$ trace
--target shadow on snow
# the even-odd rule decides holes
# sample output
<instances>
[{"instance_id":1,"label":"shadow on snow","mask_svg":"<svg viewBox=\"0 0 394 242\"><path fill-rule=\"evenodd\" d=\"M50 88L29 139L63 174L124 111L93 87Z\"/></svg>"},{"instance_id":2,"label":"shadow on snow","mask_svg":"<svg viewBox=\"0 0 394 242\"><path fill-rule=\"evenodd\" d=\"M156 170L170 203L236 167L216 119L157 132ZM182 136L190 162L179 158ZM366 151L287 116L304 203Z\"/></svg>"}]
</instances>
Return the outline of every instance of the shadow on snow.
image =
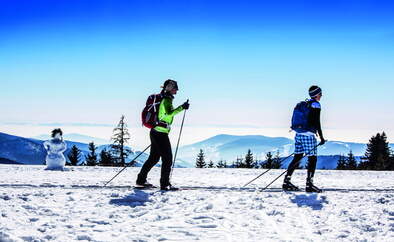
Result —
<instances>
[{"instance_id":1,"label":"shadow on snow","mask_svg":"<svg viewBox=\"0 0 394 242\"><path fill-rule=\"evenodd\" d=\"M112 199L111 199L109 203L114 205L121 206L128 206L132 207L143 206L146 205L144 204L151 201L149 198L150 194L143 191L139 189L134 189L132 194L128 195L122 198Z\"/></svg>"},{"instance_id":2,"label":"shadow on snow","mask_svg":"<svg viewBox=\"0 0 394 242\"><path fill-rule=\"evenodd\" d=\"M314 210L320 210L323 208L324 204L326 204L329 202L326 200L326 196L319 196L316 194L301 194L299 195L295 195L294 197L290 199L291 201L292 202L298 205L298 207L310 207Z\"/></svg>"}]
</instances>

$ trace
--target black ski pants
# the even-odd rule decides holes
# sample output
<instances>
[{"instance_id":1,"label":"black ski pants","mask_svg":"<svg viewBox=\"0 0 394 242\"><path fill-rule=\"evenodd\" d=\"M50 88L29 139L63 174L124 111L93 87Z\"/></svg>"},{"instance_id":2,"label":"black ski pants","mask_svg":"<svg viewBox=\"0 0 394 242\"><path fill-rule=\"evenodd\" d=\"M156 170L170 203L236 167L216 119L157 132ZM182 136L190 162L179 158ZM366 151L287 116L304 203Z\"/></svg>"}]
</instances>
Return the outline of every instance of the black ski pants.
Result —
<instances>
[{"instance_id":1,"label":"black ski pants","mask_svg":"<svg viewBox=\"0 0 394 242\"><path fill-rule=\"evenodd\" d=\"M307 175L307 180L310 181L314 176L314 175L316 168L317 160L317 156L309 156L308 159L307 170L308 168ZM303 157L303 154L295 154L293 159L291 163L289 164L287 172L286 177L290 177L298 166L300 162Z\"/></svg>"},{"instance_id":2,"label":"black ski pants","mask_svg":"<svg viewBox=\"0 0 394 242\"><path fill-rule=\"evenodd\" d=\"M161 171L161 177L160 182L162 188L170 184L169 177L171 172L172 164L172 159L173 159L171 146L168 134L166 133L159 132L151 128L150 135L151 145L149 157L142 167L138 176L137 182L144 183L150 170L158 163L161 157L162 162Z\"/></svg>"}]
</instances>

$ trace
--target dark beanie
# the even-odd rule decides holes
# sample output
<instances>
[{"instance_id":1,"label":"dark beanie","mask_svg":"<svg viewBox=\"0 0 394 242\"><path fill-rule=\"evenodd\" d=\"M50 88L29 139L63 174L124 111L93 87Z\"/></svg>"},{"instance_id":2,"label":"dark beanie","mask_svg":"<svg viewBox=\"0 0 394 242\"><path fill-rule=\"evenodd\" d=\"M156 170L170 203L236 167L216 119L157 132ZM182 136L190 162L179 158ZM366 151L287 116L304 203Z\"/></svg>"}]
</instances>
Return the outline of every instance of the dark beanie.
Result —
<instances>
[{"instance_id":1,"label":"dark beanie","mask_svg":"<svg viewBox=\"0 0 394 242\"><path fill-rule=\"evenodd\" d=\"M167 86L171 85L172 87L173 88L174 88L178 90L178 86L176 81L171 79L169 79L165 81L162 87L164 90Z\"/></svg>"},{"instance_id":2,"label":"dark beanie","mask_svg":"<svg viewBox=\"0 0 394 242\"><path fill-rule=\"evenodd\" d=\"M320 87L316 86L311 86L309 89L309 94L311 98L316 97L318 95L322 93L322 89Z\"/></svg>"}]
</instances>

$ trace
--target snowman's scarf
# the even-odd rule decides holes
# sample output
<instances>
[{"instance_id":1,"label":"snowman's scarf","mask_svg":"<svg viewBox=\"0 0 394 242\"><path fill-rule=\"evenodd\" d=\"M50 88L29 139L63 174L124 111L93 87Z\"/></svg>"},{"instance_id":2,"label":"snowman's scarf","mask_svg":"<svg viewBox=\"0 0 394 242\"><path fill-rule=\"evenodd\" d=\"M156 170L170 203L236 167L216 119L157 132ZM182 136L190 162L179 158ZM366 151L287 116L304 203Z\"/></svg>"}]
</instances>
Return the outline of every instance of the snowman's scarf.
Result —
<instances>
[{"instance_id":1,"label":"snowman's scarf","mask_svg":"<svg viewBox=\"0 0 394 242\"><path fill-rule=\"evenodd\" d=\"M50 141L53 143L56 144L60 144L64 141L62 139L54 138Z\"/></svg>"}]
</instances>

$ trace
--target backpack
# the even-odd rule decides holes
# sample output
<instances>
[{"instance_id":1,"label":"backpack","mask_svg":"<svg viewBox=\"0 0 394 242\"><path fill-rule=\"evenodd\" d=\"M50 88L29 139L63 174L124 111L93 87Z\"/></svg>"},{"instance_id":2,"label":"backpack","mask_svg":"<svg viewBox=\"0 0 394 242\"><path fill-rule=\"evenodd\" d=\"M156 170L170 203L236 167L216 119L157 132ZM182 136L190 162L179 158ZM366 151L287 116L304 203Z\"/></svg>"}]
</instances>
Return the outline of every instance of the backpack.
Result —
<instances>
[{"instance_id":1,"label":"backpack","mask_svg":"<svg viewBox=\"0 0 394 242\"><path fill-rule=\"evenodd\" d=\"M151 129L157 126L158 124L158 112L160 104L163 98L163 94L153 94L148 97L148 98L146 102L146 105L143 110L141 115L143 127L144 126L148 128Z\"/></svg>"},{"instance_id":2,"label":"backpack","mask_svg":"<svg viewBox=\"0 0 394 242\"><path fill-rule=\"evenodd\" d=\"M291 129L299 133L311 131L313 131L311 127L309 127L309 114L311 110L311 105L314 101L312 100L308 100L310 101L303 101L298 103L294 109L292 117Z\"/></svg>"}]
</instances>

